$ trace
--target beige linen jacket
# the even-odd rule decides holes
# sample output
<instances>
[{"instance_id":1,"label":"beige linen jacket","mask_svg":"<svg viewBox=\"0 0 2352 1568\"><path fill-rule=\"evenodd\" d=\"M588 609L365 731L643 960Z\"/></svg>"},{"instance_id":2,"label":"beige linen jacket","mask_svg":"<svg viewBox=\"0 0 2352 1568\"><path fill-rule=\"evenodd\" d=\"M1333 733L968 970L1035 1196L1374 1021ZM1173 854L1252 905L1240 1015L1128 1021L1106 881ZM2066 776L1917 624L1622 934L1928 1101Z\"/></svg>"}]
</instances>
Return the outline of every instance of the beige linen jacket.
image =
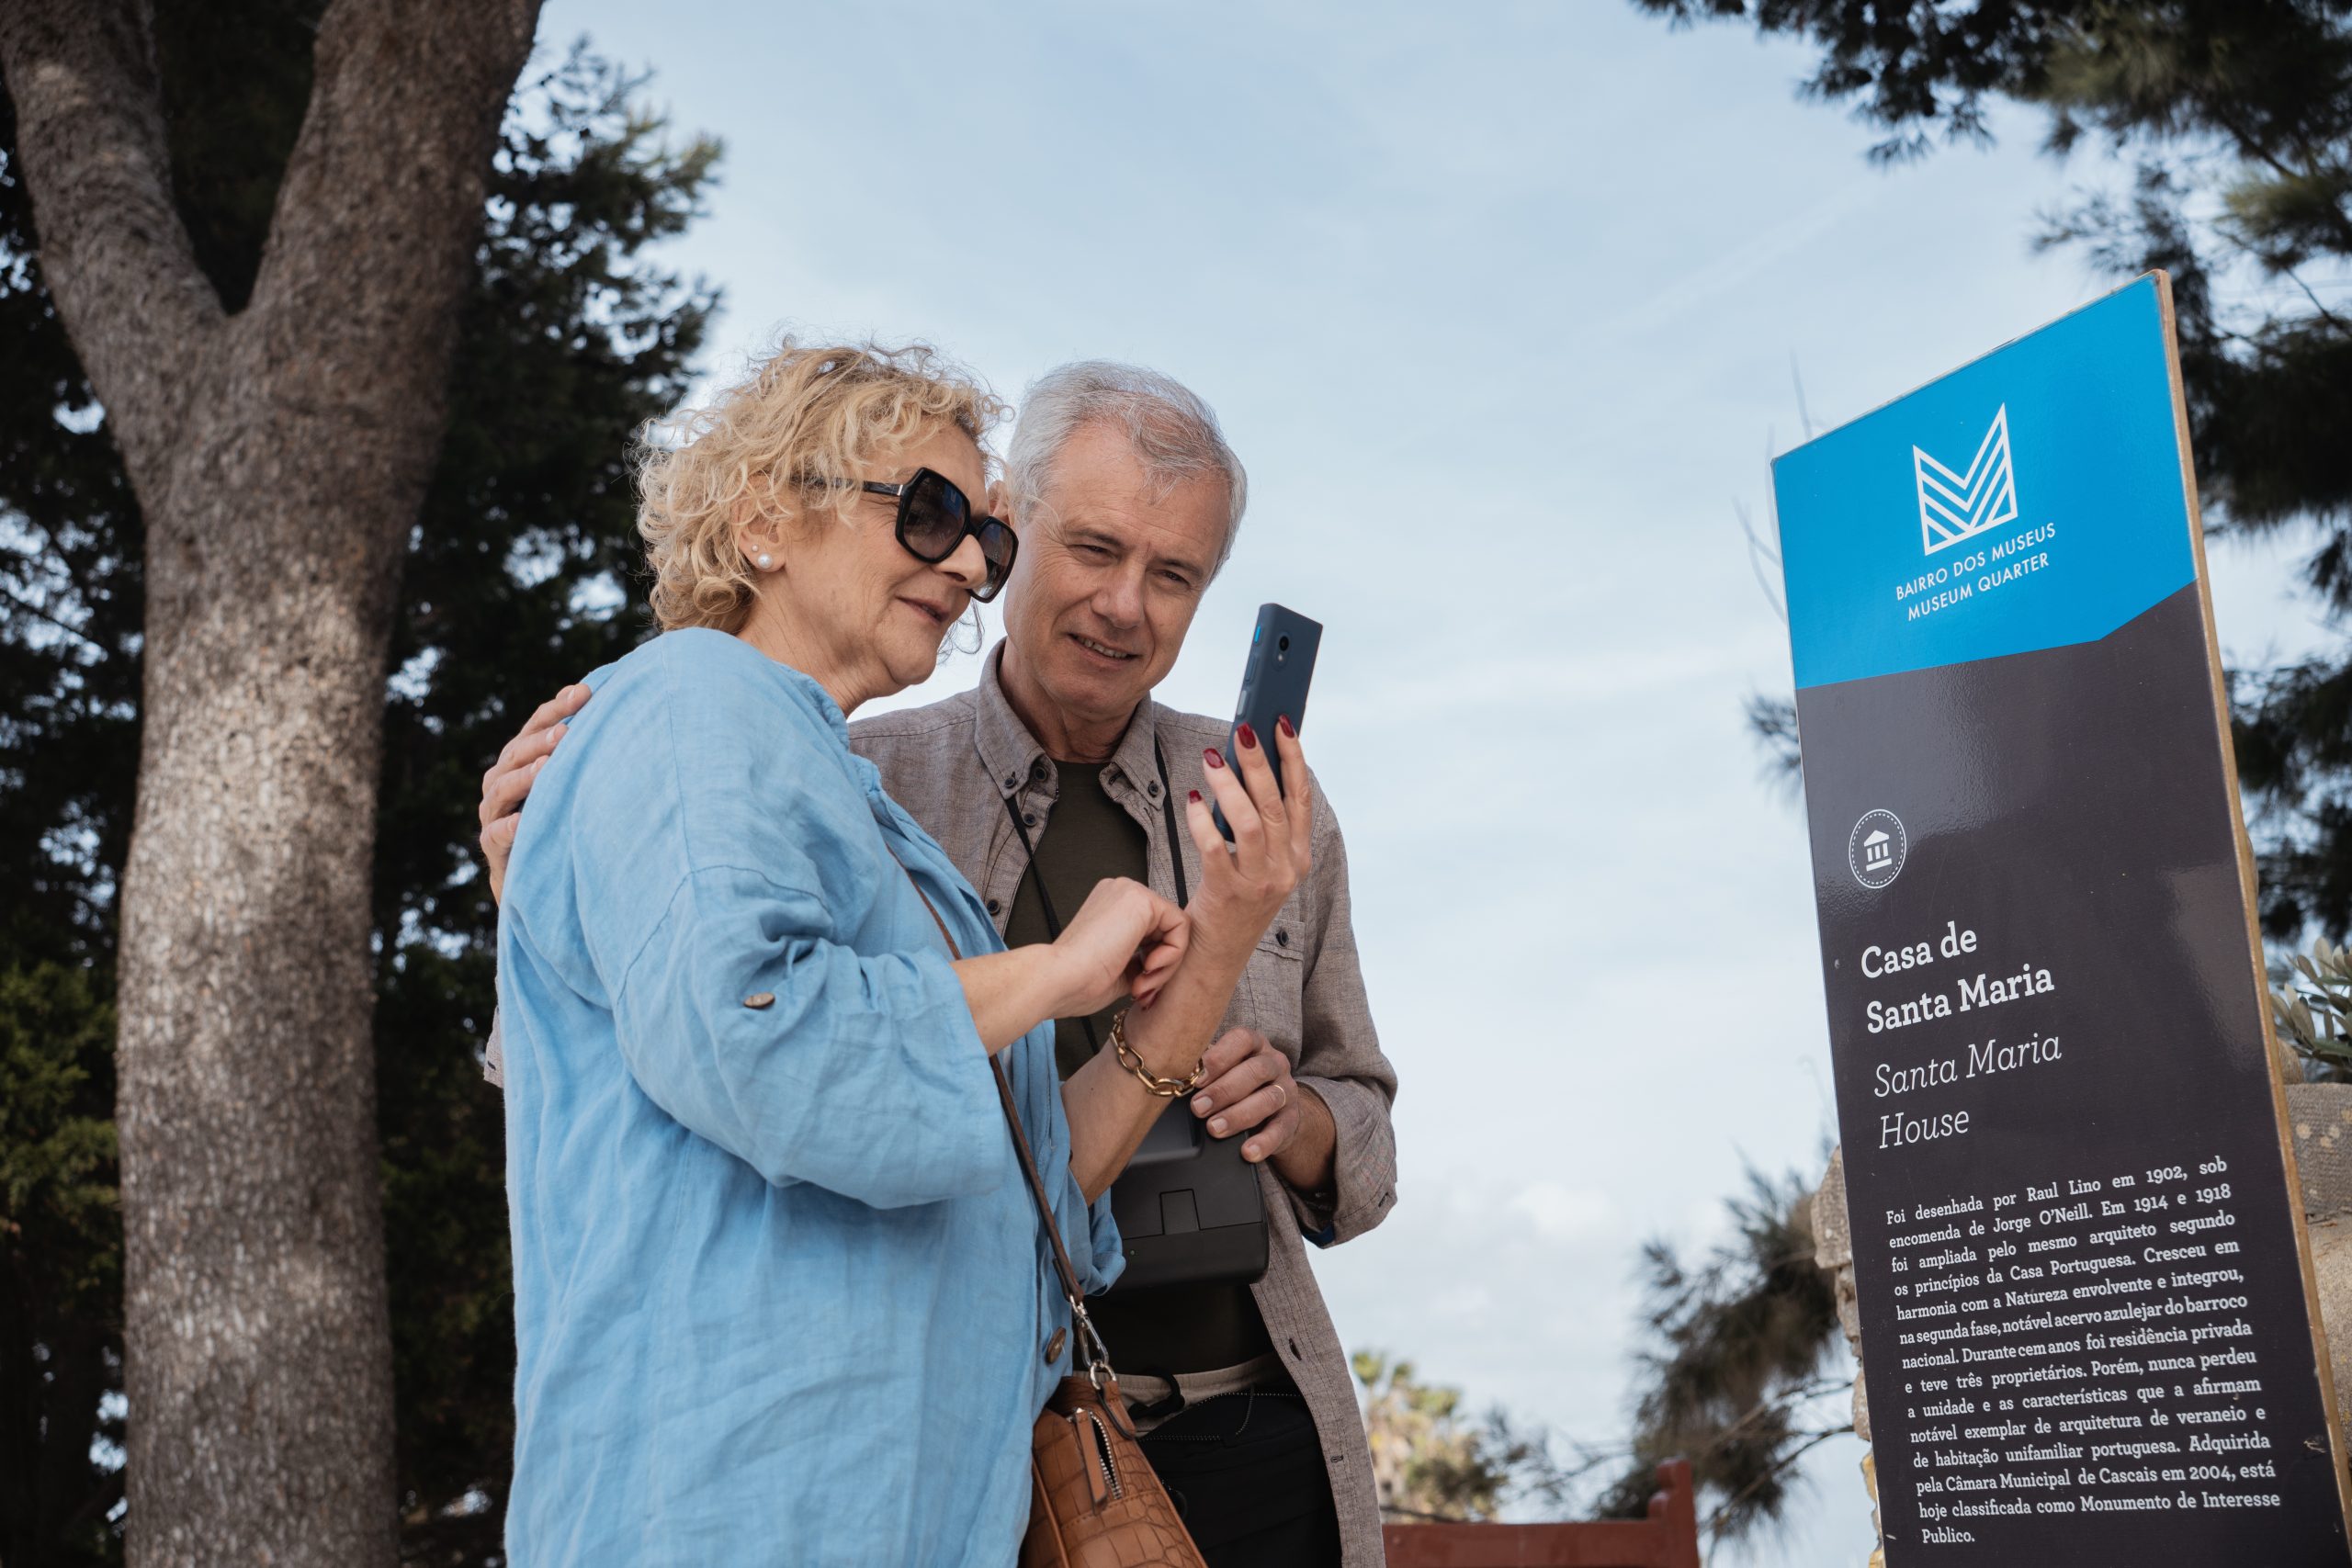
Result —
<instances>
[{"instance_id":1,"label":"beige linen jacket","mask_svg":"<svg viewBox=\"0 0 2352 1568\"><path fill-rule=\"evenodd\" d=\"M1263 1032L1329 1108L1337 1131L1334 1183L1325 1193L1300 1194L1261 1166L1270 1221L1269 1270L1252 1289L1271 1339L1305 1397L1321 1438L1349 1568L1383 1562L1379 1517L1366 1440L1351 1370L1307 1261L1306 1241L1332 1246L1376 1226L1395 1205L1396 1159L1391 1111L1396 1076L1376 1042L1351 930L1347 861L1339 826L1318 786L1315 789L1311 871L1263 934L1218 1030L1245 1025ZM876 763L886 789L936 840L973 885L1001 931L1028 863L1004 804L1011 797L1034 838L1046 828L1057 795L1057 766L1012 711L999 682L1001 644L989 654L975 689L935 704L852 723L851 748ZM1153 744L1158 739L1177 800L1205 785L1204 748L1227 744L1227 721L1176 712L1147 699L1103 771L1105 791L1146 830L1149 886L1172 898L1171 850L1183 854L1188 887L1201 886L1200 858L1177 810L1181 842L1170 844Z\"/></svg>"},{"instance_id":2,"label":"beige linen jacket","mask_svg":"<svg viewBox=\"0 0 2352 1568\"><path fill-rule=\"evenodd\" d=\"M1396 1158L1391 1111L1396 1075L1377 1043L1352 935L1347 863L1340 830L1317 784L1314 804L1311 875L1290 897L1261 941L1217 1031L1246 1025L1265 1034L1330 1110L1337 1134L1334 1182L1325 1192L1300 1193L1261 1167L1270 1221L1269 1270L1252 1289L1271 1339L1313 1413L1333 1491L1347 1568L1369 1568L1385 1561L1369 1452L1351 1370L1307 1261L1306 1242L1329 1247L1371 1230L1395 1206ZM884 787L941 845L1003 929L1028 863L1004 805L1012 798L1034 838L1045 829L1057 794L1057 767L1009 706L998 680L1001 646L989 655L977 688L938 703L852 723L851 748L877 765ZM1105 790L1146 830L1149 886L1172 898L1171 851L1183 854L1188 887L1200 886L1199 855L1187 832L1170 843L1153 746L1159 741L1179 801L1193 788L1205 792L1204 748L1226 744L1227 722L1175 711L1146 700L1104 771ZM502 1042L494 1021L485 1073L503 1081Z\"/></svg>"}]
</instances>

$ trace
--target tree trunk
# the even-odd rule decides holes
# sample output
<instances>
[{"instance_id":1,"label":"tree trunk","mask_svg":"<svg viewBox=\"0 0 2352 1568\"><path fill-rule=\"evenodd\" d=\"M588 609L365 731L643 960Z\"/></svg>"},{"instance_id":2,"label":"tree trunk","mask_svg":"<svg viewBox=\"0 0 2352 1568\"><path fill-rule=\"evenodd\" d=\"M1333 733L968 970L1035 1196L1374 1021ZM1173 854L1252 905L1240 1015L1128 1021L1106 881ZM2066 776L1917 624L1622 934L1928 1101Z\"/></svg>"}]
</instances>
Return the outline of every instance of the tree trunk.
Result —
<instances>
[{"instance_id":1,"label":"tree trunk","mask_svg":"<svg viewBox=\"0 0 2352 1568\"><path fill-rule=\"evenodd\" d=\"M138 1562L388 1562L394 1523L390 1362L374 1119L368 892L392 555L384 547L414 515L430 438L342 486L322 483L351 434L330 409L276 408L258 420L233 396L190 418L188 467L149 516L149 621L139 804L124 882L119 995L119 1111L126 1230L126 1329L131 1559Z\"/></svg>"},{"instance_id":2,"label":"tree trunk","mask_svg":"<svg viewBox=\"0 0 2352 1568\"><path fill-rule=\"evenodd\" d=\"M390 1564L395 1553L392 1397L373 1104L369 883L388 638L398 564L439 446L449 356L500 111L530 44L537 0L340 0L321 24L312 101L287 171L251 303L227 317L194 266L172 199L149 43L139 0L6 0L0 36L49 288L107 411L147 520L145 689L137 817L121 892L118 1108L125 1235L130 1547L133 1563Z\"/></svg>"}]
</instances>

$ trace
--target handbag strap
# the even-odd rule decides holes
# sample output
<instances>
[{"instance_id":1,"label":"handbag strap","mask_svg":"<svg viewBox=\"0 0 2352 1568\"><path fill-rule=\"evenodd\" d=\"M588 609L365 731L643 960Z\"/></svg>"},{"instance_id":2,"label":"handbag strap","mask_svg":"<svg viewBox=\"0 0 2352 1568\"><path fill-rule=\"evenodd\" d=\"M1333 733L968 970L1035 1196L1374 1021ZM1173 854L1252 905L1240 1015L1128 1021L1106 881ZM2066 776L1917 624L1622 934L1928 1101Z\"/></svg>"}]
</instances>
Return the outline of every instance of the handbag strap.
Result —
<instances>
[{"instance_id":1,"label":"handbag strap","mask_svg":"<svg viewBox=\"0 0 2352 1568\"><path fill-rule=\"evenodd\" d=\"M1063 1242L1044 1184L1022 1125L1010 1083L1000 1055L992 1053L988 1057L1012 1141L1046 1240L1061 1289L1070 1308L1080 1347L1085 1352L1090 1380L1099 1391L1114 1380L1106 1351L1084 1305L1084 1292ZM960 961L964 955L935 907L902 862L901 868L933 919L953 959Z\"/></svg>"}]
</instances>

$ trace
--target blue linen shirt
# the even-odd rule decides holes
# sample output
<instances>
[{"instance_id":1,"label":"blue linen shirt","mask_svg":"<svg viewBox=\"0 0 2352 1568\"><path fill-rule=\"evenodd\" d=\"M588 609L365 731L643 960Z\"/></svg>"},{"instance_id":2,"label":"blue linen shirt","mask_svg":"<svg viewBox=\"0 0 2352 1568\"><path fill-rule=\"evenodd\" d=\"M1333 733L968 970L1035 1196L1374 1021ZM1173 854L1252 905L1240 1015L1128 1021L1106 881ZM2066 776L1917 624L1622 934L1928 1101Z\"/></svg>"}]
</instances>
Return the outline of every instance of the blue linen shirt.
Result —
<instances>
[{"instance_id":1,"label":"blue linen shirt","mask_svg":"<svg viewBox=\"0 0 2352 1568\"><path fill-rule=\"evenodd\" d=\"M848 747L842 714L817 682L717 631L666 633L587 679L595 694L537 782L507 874L499 949L518 1358L516 1450L505 1542L516 1568L580 1563L1012 1563L1030 1503L1027 1464L1031 1424L1070 1360L1067 1318L961 985L902 862L969 955L1003 947L968 884ZM1106 1199L1089 1209L1070 1172L1048 1022L1002 1053L1020 1111L1069 1249L1091 1291L1108 1285L1123 1261Z\"/></svg>"}]
</instances>

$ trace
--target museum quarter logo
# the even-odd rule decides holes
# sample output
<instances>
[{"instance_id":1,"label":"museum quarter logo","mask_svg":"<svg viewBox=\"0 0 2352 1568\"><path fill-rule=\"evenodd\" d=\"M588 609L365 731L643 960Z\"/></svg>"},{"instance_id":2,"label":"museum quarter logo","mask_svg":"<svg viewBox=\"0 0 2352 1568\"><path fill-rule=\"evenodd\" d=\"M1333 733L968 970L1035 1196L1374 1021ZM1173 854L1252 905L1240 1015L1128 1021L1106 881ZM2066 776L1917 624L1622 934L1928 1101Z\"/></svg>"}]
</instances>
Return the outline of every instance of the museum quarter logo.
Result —
<instances>
[{"instance_id":1,"label":"museum quarter logo","mask_svg":"<svg viewBox=\"0 0 2352 1568\"><path fill-rule=\"evenodd\" d=\"M1965 473L1957 472L1917 446L1913 446L1914 469L1924 550L1930 555L2015 521L2019 514L2005 403L1997 411Z\"/></svg>"},{"instance_id":2,"label":"museum quarter logo","mask_svg":"<svg viewBox=\"0 0 2352 1568\"><path fill-rule=\"evenodd\" d=\"M1849 837L1849 867L1857 881L1867 889L1879 890L1890 885L1900 874L1907 858L1907 836L1901 821L1892 811L1875 808L1860 817Z\"/></svg>"}]
</instances>

